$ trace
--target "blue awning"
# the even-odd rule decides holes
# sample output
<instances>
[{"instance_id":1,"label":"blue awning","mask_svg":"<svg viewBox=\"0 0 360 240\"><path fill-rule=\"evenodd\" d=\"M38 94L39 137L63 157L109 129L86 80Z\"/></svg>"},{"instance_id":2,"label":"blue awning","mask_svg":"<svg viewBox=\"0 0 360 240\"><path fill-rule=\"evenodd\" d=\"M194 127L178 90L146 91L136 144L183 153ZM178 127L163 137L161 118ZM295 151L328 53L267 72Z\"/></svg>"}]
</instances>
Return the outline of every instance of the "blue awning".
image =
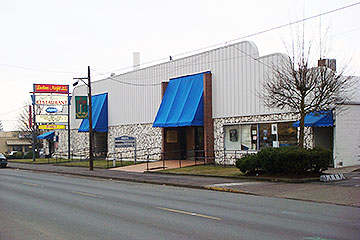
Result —
<instances>
[{"instance_id":1,"label":"blue awning","mask_svg":"<svg viewBox=\"0 0 360 240\"><path fill-rule=\"evenodd\" d=\"M107 132L108 130L108 95L109 94L105 93L104 94L100 94L98 95L92 96L92 127L93 131L98 132ZM89 130L89 120L84 118L78 130L78 132L88 132Z\"/></svg>"},{"instance_id":2,"label":"blue awning","mask_svg":"<svg viewBox=\"0 0 360 240\"><path fill-rule=\"evenodd\" d=\"M333 115L332 111L324 111L320 112L314 113L309 113L309 114L305 116L305 126L308 127L329 127L334 125L333 119ZM298 121L293 124L294 127L299 127L300 125L300 121Z\"/></svg>"},{"instance_id":3,"label":"blue awning","mask_svg":"<svg viewBox=\"0 0 360 240\"><path fill-rule=\"evenodd\" d=\"M204 126L203 109L203 77L204 73L198 74L171 79L167 87L163 98L154 122L152 127L170 127L193 126Z\"/></svg>"},{"instance_id":4,"label":"blue awning","mask_svg":"<svg viewBox=\"0 0 360 240\"><path fill-rule=\"evenodd\" d=\"M47 132L38 136L37 135L37 139L53 139L55 134L55 132L53 131L49 132Z\"/></svg>"}]
</instances>

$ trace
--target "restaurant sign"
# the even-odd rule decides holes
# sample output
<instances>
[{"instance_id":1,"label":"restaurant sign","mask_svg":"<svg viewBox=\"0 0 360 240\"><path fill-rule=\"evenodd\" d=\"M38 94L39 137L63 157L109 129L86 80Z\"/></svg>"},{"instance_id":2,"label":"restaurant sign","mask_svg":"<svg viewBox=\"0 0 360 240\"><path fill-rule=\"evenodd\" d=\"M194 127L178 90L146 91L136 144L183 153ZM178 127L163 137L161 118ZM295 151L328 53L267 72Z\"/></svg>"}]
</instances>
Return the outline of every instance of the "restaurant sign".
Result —
<instances>
[{"instance_id":1,"label":"restaurant sign","mask_svg":"<svg viewBox=\"0 0 360 240\"><path fill-rule=\"evenodd\" d=\"M68 96L66 95L35 95L35 104L38 105L68 105Z\"/></svg>"},{"instance_id":2,"label":"restaurant sign","mask_svg":"<svg viewBox=\"0 0 360 240\"><path fill-rule=\"evenodd\" d=\"M69 93L69 85L63 85L45 84L34 84L33 87L34 89L32 90L36 93Z\"/></svg>"},{"instance_id":3,"label":"restaurant sign","mask_svg":"<svg viewBox=\"0 0 360 240\"><path fill-rule=\"evenodd\" d=\"M75 111L76 119L87 119L88 117L88 104L87 97L85 96L75 96Z\"/></svg>"},{"instance_id":4,"label":"restaurant sign","mask_svg":"<svg viewBox=\"0 0 360 240\"><path fill-rule=\"evenodd\" d=\"M48 125L39 125L38 128L44 130L62 130L66 128L66 126L64 125L58 125L50 124Z\"/></svg>"},{"instance_id":5,"label":"restaurant sign","mask_svg":"<svg viewBox=\"0 0 360 240\"><path fill-rule=\"evenodd\" d=\"M35 119L37 123L67 123L68 121L68 115L36 115Z\"/></svg>"}]
</instances>

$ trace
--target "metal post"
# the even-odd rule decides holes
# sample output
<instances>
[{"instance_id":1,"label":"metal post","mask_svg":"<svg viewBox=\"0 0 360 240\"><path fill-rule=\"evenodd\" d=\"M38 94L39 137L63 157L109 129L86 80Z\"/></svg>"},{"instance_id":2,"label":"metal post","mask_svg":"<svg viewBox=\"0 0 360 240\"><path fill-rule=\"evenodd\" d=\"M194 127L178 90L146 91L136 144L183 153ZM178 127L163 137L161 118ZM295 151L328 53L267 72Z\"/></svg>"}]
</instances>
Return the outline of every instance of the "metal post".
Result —
<instances>
[{"instance_id":1,"label":"metal post","mask_svg":"<svg viewBox=\"0 0 360 240\"><path fill-rule=\"evenodd\" d=\"M136 140L135 138L134 152L134 160L136 165L137 156L136 155L137 148L136 144Z\"/></svg>"},{"instance_id":2,"label":"metal post","mask_svg":"<svg viewBox=\"0 0 360 240\"><path fill-rule=\"evenodd\" d=\"M162 153L163 167L164 170L165 168L165 157L164 153Z\"/></svg>"},{"instance_id":3,"label":"metal post","mask_svg":"<svg viewBox=\"0 0 360 240\"><path fill-rule=\"evenodd\" d=\"M115 153L116 149L116 146L115 139L114 137L114 141L113 154L113 167L117 166L116 165L116 151Z\"/></svg>"},{"instance_id":4,"label":"metal post","mask_svg":"<svg viewBox=\"0 0 360 240\"><path fill-rule=\"evenodd\" d=\"M89 121L89 170L93 171L93 137L92 120L92 102L91 95L92 97L91 90L91 83L90 70L90 66L88 66L88 89L89 107L89 117L88 115Z\"/></svg>"},{"instance_id":5,"label":"metal post","mask_svg":"<svg viewBox=\"0 0 360 240\"><path fill-rule=\"evenodd\" d=\"M68 158L70 162L70 145L71 147L70 143L71 139L70 141L70 97L68 92Z\"/></svg>"},{"instance_id":6,"label":"metal post","mask_svg":"<svg viewBox=\"0 0 360 240\"><path fill-rule=\"evenodd\" d=\"M120 152L120 164L122 167L123 163L122 156L122 152Z\"/></svg>"},{"instance_id":7,"label":"metal post","mask_svg":"<svg viewBox=\"0 0 360 240\"><path fill-rule=\"evenodd\" d=\"M149 171L149 151L147 151L147 171Z\"/></svg>"},{"instance_id":8,"label":"metal post","mask_svg":"<svg viewBox=\"0 0 360 240\"><path fill-rule=\"evenodd\" d=\"M33 158L33 162L35 162L36 153L35 150L35 143L36 139L35 132L36 127L35 112L35 96L33 93L33 119L32 123L33 123L32 129L33 129L32 137L33 141L32 144Z\"/></svg>"}]
</instances>

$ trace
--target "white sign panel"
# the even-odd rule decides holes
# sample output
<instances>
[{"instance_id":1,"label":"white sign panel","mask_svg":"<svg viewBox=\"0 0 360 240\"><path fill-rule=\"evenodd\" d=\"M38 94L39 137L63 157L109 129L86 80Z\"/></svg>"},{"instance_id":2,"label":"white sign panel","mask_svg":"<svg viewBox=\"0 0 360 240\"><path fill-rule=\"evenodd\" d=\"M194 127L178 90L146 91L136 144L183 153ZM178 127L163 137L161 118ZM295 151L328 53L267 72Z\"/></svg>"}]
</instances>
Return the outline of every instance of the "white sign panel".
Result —
<instances>
[{"instance_id":1,"label":"white sign panel","mask_svg":"<svg viewBox=\"0 0 360 240\"><path fill-rule=\"evenodd\" d=\"M68 115L36 115L36 119L35 117L37 123L67 123L68 121Z\"/></svg>"},{"instance_id":2,"label":"white sign panel","mask_svg":"<svg viewBox=\"0 0 360 240\"><path fill-rule=\"evenodd\" d=\"M273 135L277 135L278 134L277 131L278 131L277 128L277 124L271 124L271 134Z\"/></svg>"},{"instance_id":3,"label":"white sign panel","mask_svg":"<svg viewBox=\"0 0 360 240\"><path fill-rule=\"evenodd\" d=\"M52 106L61 105L68 105L68 96L66 95L35 95L35 104L38 105L54 105Z\"/></svg>"}]
</instances>

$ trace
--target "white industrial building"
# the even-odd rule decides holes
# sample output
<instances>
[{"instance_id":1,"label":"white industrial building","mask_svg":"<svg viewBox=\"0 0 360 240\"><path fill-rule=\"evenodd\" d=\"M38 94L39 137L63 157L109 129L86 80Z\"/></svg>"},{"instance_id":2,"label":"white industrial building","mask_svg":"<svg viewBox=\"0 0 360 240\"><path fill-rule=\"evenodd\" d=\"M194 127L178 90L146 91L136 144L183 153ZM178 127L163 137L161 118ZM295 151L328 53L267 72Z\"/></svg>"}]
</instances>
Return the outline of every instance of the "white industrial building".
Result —
<instances>
[{"instance_id":1,"label":"white industrial building","mask_svg":"<svg viewBox=\"0 0 360 240\"><path fill-rule=\"evenodd\" d=\"M92 82L92 96L100 98L102 102L98 107L98 119L93 122L95 147L109 155L115 152L125 154L125 149L114 148L115 137L128 136L136 138L137 148L151 154L156 160L162 157L187 159L196 157L212 159L219 163L225 160L229 163L242 154L271 146L282 146L295 145L297 141L297 130L293 125L299 118L298 114L265 107L258 93L262 91L262 83L271 72L270 66L286 61L288 56L278 53L260 57L256 44L245 41L175 60L117 75L110 76L102 80ZM306 146L311 147L318 143L334 150L334 167L360 164L360 99L355 98L346 110L339 113L335 111L333 127L316 127L310 126L306 128ZM71 119L71 152L79 152L88 149L88 133L78 132L79 128L86 132L86 126L81 126L83 120L75 118L75 109L73 106L70 113ZM56 131L60 138L57 151L67 152L67 131ZM87 96L87 85L80 85L74 89L71 103L74 107L74 96ZM169 119L174 115L183 116L180 111L189 111L189 121ZM184 86L190 82L201 81L196 91L190 86ZM200 98L193 102L185 92L194 90L191 94ZM171 99L173 106L169 103L162 103L162 96L166 99ZM184 96L185 101L180 99L180 95ZM201 114L202 119L195 121Z\"/></svg>"}]
</instances>

